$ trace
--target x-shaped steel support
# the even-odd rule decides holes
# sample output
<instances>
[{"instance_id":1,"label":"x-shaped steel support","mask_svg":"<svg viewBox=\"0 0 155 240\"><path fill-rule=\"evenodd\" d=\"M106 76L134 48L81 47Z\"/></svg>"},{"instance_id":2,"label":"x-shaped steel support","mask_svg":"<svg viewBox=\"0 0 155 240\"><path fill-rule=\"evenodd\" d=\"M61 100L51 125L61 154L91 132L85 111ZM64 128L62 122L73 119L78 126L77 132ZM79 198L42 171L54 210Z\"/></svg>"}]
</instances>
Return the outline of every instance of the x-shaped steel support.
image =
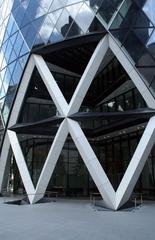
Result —
<instances>
[{"instance_id":1,"label":"x-shaped steel support","mask_svg":"<svg viewBox=\"0 0 155 240\"><path fill-rule=\"evenodd\" d=\"M30 203L34 203L43 197L50 179L69 132L82 158L104 201L105 206L112 209L117 209L121 206L128 200L140 174L154 142L155 127L155 117L151 118L146 128L135 152L132 158L124 176L116 192L114 190L107 176L99 162L93 150L83 132L78 122L70 119L70 116L78 111L87 92L103 60L105 55L109 48L112 50L131 78L147 102L150 107L154 106L155 101L139 75L129 60L110 36L106 35L98 44L82 76L69 104L66 101L56 82L42 57L37 55L32 55L25 71L17 96L10 119L9 124L10 127L16 124L19 113L34 67L36 66L43 81L44 82L59 113L64 119L60 125L53 142L47 157L37 184L36 188L34 188L29 172L27 168L23 154L16 134L14 131L8 130L7 133L21 176L24 185L30 201ZM3 164L5 166L4 161Z\"/></svg>"}]
</instances>

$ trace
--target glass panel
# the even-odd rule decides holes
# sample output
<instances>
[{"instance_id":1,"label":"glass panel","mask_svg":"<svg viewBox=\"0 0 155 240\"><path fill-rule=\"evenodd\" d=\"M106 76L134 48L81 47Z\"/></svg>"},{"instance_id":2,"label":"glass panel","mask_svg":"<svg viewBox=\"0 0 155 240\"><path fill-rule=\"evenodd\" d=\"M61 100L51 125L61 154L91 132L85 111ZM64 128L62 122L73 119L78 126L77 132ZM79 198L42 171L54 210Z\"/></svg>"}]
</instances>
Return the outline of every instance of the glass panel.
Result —
<instances>
[{"instance_id":1,"label":"glass panel","mask_svg":"<svg viewBox=\"0 0 155 240\"><path fill-rule=\"evenodd\" d=\"M38 0L40 6L41 6L45 13L47 12L53 0L47 0L49 1L45 0ZM64 2L65 2L65 1L64 0Z\"/></svg>"},{"instance_id":2,"label":"glass panel","mask_svg":"<svg viewBox=\"0 0 155 240\"><path fill-rule=\"evenodd\" d=\"M0 51L0 70L1 68L1 67L3 60L4 55L2 49Z\"/></svg>"},{"instance_id":3,"label":"glass panel","mask_svg":"<svg viewBox=\"0 0 155 240\"><path fill-rule=\"evenodd\" d=\"M86 2L88 6L89 6L96 12L99 8L101 5L103 0L88 0L84 1Z\"/></svg>"},{"instance_id":4,"label":"glass panel","mask_svg":"<svg viewBox=\"0 0 155 240\"><path fill-rule=\"evenodd\" d=\"M121 16L126 17L127 14L132 4L131 0L126 0L123 4L119 12L120 12Z\"/></svg>"},{"instance_id":5,"label":"glass panel","mask_svg":"<svg viewBox=\"0 0 155 240\"><path fill-rule=\"evenodd\" d=\"M14 83L17 84L19 81L22 73L22 69L19 62L17 61L14 71L12 77Z\"/></svg>"},{"instance_id":6,"label":"glass panel","mask_svg":"<svg viewBox=\"0 0 155 240\"><path fill-rule=\"evenodd\" d=\"M11 76L12 74L13 73L16 62L14 62L10 64L9 63L8 67L10 71Z\"/></svg>"},{"instance_id":7,"label":"glass panel","mask_svg":"<svg viewBox=\"0 0 155 240\"><path fill-rule=\"evenodd\" d=\"M58 31L55 27L51 36L50 35L50 40L51 42L55 42L59 41L63 39L63 37Z\"/></svg>"},{"instance_id":8,"label":"glass panel","mask_svg":"<svg viewBox=\"0 0 155 240\"><path fill-rule=\"evenodd\" d=\"M150 85L152 82L155 76L155 69L151 67L152 68L146 67L140 67L139 69L138 67L139 72L143 75L147 82L146 81L147 85Z\"/></svg>"},{"instance_id":9,"label":"glass panel","mask_svg":"<svg viewBox=\"0 0 155 240\"><path fill-rule=\"evenodd\" d=\"M103 1L98 11L98 13L99 17L100 17L107 23L109 22L114 13L116 9L113 3L112 2L112 1L107 0L103 0Z\"/></svg>"},{"instance_id":10,"label":"glass panel","mask_svg":"<svg viewBox=\"0 0 155 240\"><path fill-rule=\"evenodd\" d=\"M21 26L23 19L23 17L25 13L25 10L20 4L18 8L17 7L15 11L13 11L13 14L15 19L18 26L19 28Z\"/></svg>"},{"instance_id":11,"label":"glass panel","mask_svg":"<svg viewBox=\"0 0 155 240\"><path fill-rule=\"evenodd\" d=\"M8 62L12 49L12 45L10 41L9 40L5 51L5 58L6 64Z\"/></svg>"},{"instance_id":12,"label":"glass panel","mask_svg":"<svg viewBox=\"0 0 155 240\"><path fill-rule=\"evenodd\" d=\"M27 11L23 17L23 20L20 27L21 28L30 23L31 22L31 18L29 16Z\"/></svg>"},{"instance_id":13,"label":"glass panel","mask_svg":"<svg viewBox=\"0 0 155 240\"><path fill-rule=\"evenodd\" d=\"M155 30L154 30L151 36L146 45L149 52L154 58L155 60Z\"/></svg>"},{"instance_id":14,"label":"glass panel","mask_svg":"<svg viewBox=\"0 0 155 240\"><path fill-rule=\"evenodd\" d=\"M74 36L80 35L84 34L80 28L76 23L77 22L73 22L73 23L70 28L68 32L66 37L68 38Z\"/></svg>"},{"instance_id":15,"label":"glass panel","mask_svg":"<svg viewBox=\"0 0 155 240\"><path fill-rule=\"evenodd\" d=\"M122 25L123 20L122 16L118 13L113 22L111 26L110 25L110 29L116 29L121 28L121 23Z\"/></svg>"},{"instance_id":16,"label":"glass panel","mask_svg":"<svg viewBox=\"0 0 155 240\"><path fill-rule=\"evenodd\" d=\"M147 52L146 50L140 41L132 31L128 34L128 36L126 40L123 45L125 45L124 46L137 65L141 66L148 65L146 66L155 65L154 61L151 57ZM135 46L134 48L132 47Z\"/></svg>"},{"instance_id":17,"label":"glass panel","mask_svg":"<svg viewBox=\"0 0 155 240\"><path fill-rule=\"evenodd\" d=\"M11 34L13 34L18 31L18 28L16 23L14 22L11 32Z\"/></svg>"},{"instance_id":18,"label":"glass panel","mask_svg":"<svg viewBox=\"0 0 155 240\"><path fill-rule=\"evenodd\" d=\"M45 14L45 9L44 9L40 6L39 5L38 1L34 0L30 0L30 1L29 5L27 9L27 13L30 19L31 20L32 20L41 16Z\"/></svg>"},{"instance_id":19,"label":"glass panel","mask_svg":"<svg viewBox=\"0 0 155 240\"><path fill-rule=\"evenodd\" d=\"M57 21L61 14L63 10L62 9L57 11L56 11L50 14L47 15L51 18L51 19L54 24L56 24Z\"/></svg>"},{"instance_id":20,"label":"glass panel","mask_svg":"<svg viewBox=\"0 0 155 240\"><path fill-rule=\"evenodd\" d=\"M137 63L137 67L140 66L146 66L144 67L149 66L147 67L151 66L151 67L155 66L155 61L152 57L146 50L147 49L144 49L138 62Z\"/></svg>"},{"instance_id":21,"label":"glass panel","mask_svg":"<svg viewBox=\"0 0 155 240\"><path fill-rule=\"evenodd\" d=\"M83 3L78 3L80 4L75 4L67 7L66 9L67 9L70 15L74 20L79 10Z\"/></svg>"},{"instance_id":22,"label":"glass panel","mask_svg":"<svg viewBox=\"0 0 155 240\"><path fill-rule=\"evenodd\" d=\"M19 4L20 4L20 0L14 0L13 6L12 8L14 11L15 7L16 9Z\"/></svg>"},{"instance_id":23,"label":"glass panel","mask_svg":"<svg viewBox=\"0 0 155 240\"><path fill-rule=\"evenodd\" d=\"M142 8L144 4L146 1L147 0L132 0L141 8Z\"/></svg>"},{"instance_id":24,"label":"glass panel","mask_svg":"<svg viewBox=\"0 0 155 240\"><path fill-rule=\"evenodd\" d=\"M26 63L28 59L29 54L24 55L26 56L20 57L19 61L21 65L22 68L24 69Z\"/></svg>"},{"instance_id":25,"label":"glass panel","mask_svg":"<svg viewBox=\"0 0 155 240\"><path fill-rule=\"evenodd\" d=\"M67 5L78 3L78 2L82 2L82 0L68 0L67 3Z\"/></svg>"},{"instance_id":26,"label":"glass panel","mask_svg":"<svg viewBox=\"0 0 155 240\"><path fill-rule=\"evenodd\" d=\"M126 93L125 96L125 104L126 110L129 110L134 108L134 104L132 91L130 91Z\"/></svg>"},{"instance_id":27,"label":"glass panel","mask_svg":"<svg viewBox=\"0 0 155 240\"><path fill-rule=\"evenodd\" d=\"M7 27L7 31L9 36L11 33L12 28L14 23L14 20L11 14L9 20Z\"/></svg>"},{"instance_id":28,"label":"glass panel","mask_svg":"<svg viewBox=\"0 0 155 240\"><path fill-rule=\"evenodd\" d=\"M155 16L154 12L155 8L155 1L151 0L147 0L144 5L143 8L143 10L145 13L154 24L155 26Z\"/></svg>"},{"instance_id":29,"label":"glass panel","mask_svg":"<svg viewBox=\"0 0 155 240\"><path fill-rule=\"evenodd\" d=\"M23 42L23 38L22 38L20 33L18 33L18 35L14 44L14 47L17 57L21 49Z\"/></svg>"},{"instance_id":30,"label":"glass panel","mask_svg":"<svg viewBox=\"0 0 155 240\"><path fill-rule=\"evenodd\" d=\"M3 86L5 90L5 92L7 92L10 80L11 77L10 74L9 70L7 69L5 74L3 82Z\"/></svg>"},{"instance_id":31,"label":"glass panel","mask_svg":"<svg viewBox=\"0 0 155 240\"><path fill-rule=\"evenodd\" d=\"M136 20L134 24L134 27L145 27L146 28L153 27L153 25L144 13L145 12L139 11L139 8L137 11L137 15Z\"/></svg>"},{"instance_id":32,"label":"glass panel","mask_svg":"<svg viewBox=\"0 0 155 240\"><path fill-rule=\"evenodd\" d=\"M54 11L60 8L62 8L66 5L67 1L68 0L54 0L49 10L50 11Z\"/></svg>"},{"instance_id":33,"label":"glass panel","mask_svg":"<svg viewBox=\"0 0 155 240\"><path fill-rule=\"evenodd\" d=\"M13 46L14 46L17 36L18 33L15 33L15 35L14 33L10 39Z\"/></svg>"},{"instance_id":34,"label":"glass panel","mask_svg":"<svg viewBox=\"0 0 155 240\"><path fill-rule=\"evenodd\" d=\"M94 16L94 14L89 8L86 4L83 4L79 11L79 12L75 19L76 22L83 31L84 32L86 32L88 29L93 20Z\"/></svg>"},{"instance_id":35,"label":"glass panel","mask_svg":"<svg viewBox=\"0 0 155 240\"><path fill-rule=\"evenodd\" d=\"M90 32L96 32L105 31L105 29L98 19L95 17L88 30Z\"/></svg>"},{"instance_id":36,"label":"glass panel","mask_svg":"<svg viewBox=\"0 0 155 240\"><path fill-rule=\"evenodd\" d=\"M31 0L21 0L23 1L20 0L20 5L26 10L29 4L29 1Z\"/></svg>"},{"instance_id":37,"label":"glass panel","mask_svg":"<svg viewBox=\"0 0 155 240\"><path fill-rule=\"evenodd\" d=\"M5 33L3 38L3 42L5 42L8 38L7 30L5 30Z\"/></svg>"},{"instance_id":38,"label":"glass panel","mask_svg":"<svg viewBox=\"0 0 155 240\"><path fill-rule=\"evenodd\" d=\"M54 25L51 19L49 19L51 18L47 16L45 19L45 21L44 21L42 26L39 31L39 33L41 37L44 41L46 43L48 40L53 30Z\"/></svg>"},{"instance_id":39,"label":"glass panel","mask_svg":"<svg viewBox=\"0 0 155 240\"><path fill-rule=\"evenodd\" d=\"M30 49L32 47L34 40L36 36L36 30L33 25L32 23L30 24L29 25L27 31L27 33L25 37L25 40L29 47Z\"/></svg>"},{"instance_id":40,"label":"glass panel","mask_svg":"<svg viewBox=\"0 0 155 240\"><path fill-rule=\"evenodd\" d=\"M29 48L28 50L26 43L25 45L24 41L20 52L20 56L24 55L29 52Z\"/></svg>"},{"instance_id":41,"label":"glass panel","mask_svg":"<svg viewBox=\"0 0 155 240\"><path fill-rule=\"evenodd\" d=\"M1 74L0 76L0 89L2 85L2 83Z\"/></svg>"},{"instance_id":42,"label":"glass panel","mask_svg":"<svg viewBox=\"0 0 155 240\"><path fill-rule=\"evenodd\" d=\"M4 97L6 93L2 84L0 91L0 99Z\"/></svg>"},{"instance_id":43,"label":"glass panel","mask_svg":"<svg viewBox=\"0 0 155 240\"><path fill-rule=\"evenodd\" d=\"M153 30L151 27L151 29L143 28L141 29L136 29L135 28L134 33L144 45L145 45L149 44L147 43L150 35L151 35L151 34Z\"/></svg>"},{"instance_id":44,"label":"glass panel","mask_svg":"<svg viewBox=\"0 0 155 240\"><path fill-rule=\"evenodd\" d=\"M33 46L37 46L36 47L40 45L44 44L44 42L39 33L38 33L33 44Z\"/></svg>"},{"instance_id":45,"label":"glass panel","mask_svg":"<svg viewBox=\"0 0 155 240\"><path fill-rule=\"evenodd\" d=\"M151 84L150 88L152 91L154 95L155 93L155 76Z\"/></svg>"},{"instance_id":46,"label":"glass panel","mask_svg":"<svg viewBox=\"0 0 155 240\"><path fill-rule=\"evenodd\" d=\"M10 63L16 59L17 58L16 54L14 50L13 49L9 59L9 63Z\"/></svg>"},{"instance_id":47,"label":"glass panel","mask_svg":"<svg viewBox=\"0 0 155 240\"><path fill-rule=\"evenodd\" d=\"M135 100L135 106L137 109L140 108L147 107L147 106L143 98L137 89L134 89L135 98L134 96Z\"/></svg>"},{"instance_id":48,"label":"glass panel","mask_svg":"<svg viewBox=\"0 0 155 240\"><path fill-rule=\"evenodd\" d=\"M124 96L122 95L118 97L117 100L117 110L120 111L124 111L125 109L125 105Z\"/></svg>"},{"instance_id":49,"label":"glass panel","mask_svg":"<svg viewBox=\"0 0 155 240\"><path fill-rule=\"evenodd\" d=\"M71 26L73 20L71 16L69 16L69 14L64 8L64 10L61 15L57 22L56 27L59 32L61 32L61 33L64 37L68 31L70 26Z\"/></svg>"}]
</instances>

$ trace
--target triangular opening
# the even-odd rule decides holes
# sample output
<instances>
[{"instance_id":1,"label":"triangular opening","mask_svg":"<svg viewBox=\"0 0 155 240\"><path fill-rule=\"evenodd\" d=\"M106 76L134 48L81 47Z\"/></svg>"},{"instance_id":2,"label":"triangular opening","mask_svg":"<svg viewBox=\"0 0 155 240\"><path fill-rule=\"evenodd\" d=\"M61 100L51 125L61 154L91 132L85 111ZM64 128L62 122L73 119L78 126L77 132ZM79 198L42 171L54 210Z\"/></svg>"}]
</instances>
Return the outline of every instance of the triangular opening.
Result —
<instances>
[{"instance_id":1,"label":"triangular opening","mask_svg":"<svg viewBox=\"0 0 155 240\"><path fill-rule=\"evenodd\" d=\"M71 197L75 198L80 197L89 197L91 192L98 192L97 188L88 171L86 166L73 141L70 135L68 135L67 139L61 152L53 173L48 185L47 190L47 192L55 193L61 197Z\"/></svg>"},{"instance_id":2,"label":"triangular opening","mask_svg":"<svg viewBox=\"0 0 155 240\"><path fill-rule=\"evenodd\" d=\"M103 111L109 112L120 111L124 111L142 108L146 108L146 103L136 88L134 84L122 66L114 55L109 48L93 81L92 82L82 103L81 108L79 111L83 111L86 107L88 112L94 111L92 112Z\"/></svg>"},{"instance_id":3,"label":"triangular opening","mask_svg":"<svg viewBox=\"0 0 155 240\"><path fill-rule=\"evenodd\" d=\"M27 91L22 105L20 113L18 119L18 124L28 123L32 123L40 121L56 115L57 111L54 103L42 79L36 67L35 68L31 77Z\"/></svg>"},{"instance_id":4,"label":"triangular opening","mask_svg":"<svg viewBox=\"0 0 155 240\"><path fill-rule=\"evenodd\" d=\"M73 46L71 44L68 48L69 41L68 44L66 40L66 45L65 49L62 45L62 50L60 46L60 50L50 53L50 49L49 48L49 53L44 54L44 58L50 70L60 89L67 102L69 103L76 88L93 53L98 43L95 39L90 41L91 42L84 43L86 42L83 38L82 43L80 45L77 38Z\"/></svg>"},{"instance_id":5,"label":"triangular opening","mask_svg":"<svg viewBox=\"0 0 155 240\"><path fill-rule=\"evenodd\" d=\"M155 163L155 145L154 145L151 151L143 169L141 174L136 184L132 194L131 199L135 200L136 197L136 200L143 202L143 200L155 200Z\"/></svg>"},{"instance_id":6,"label":"triangular opening","mask_svg":"<svg viewBox=\"0 0 155 240\"><path fill-rule=\"evenodd\" d=\"M86 136L99 161L108 177L115 191L116 191L125 173L134 153L137 147L144 130L144 125L138 126L139 125L136 126L118 131L113 132L106 135L102 135L96 138L91 138L85 133Z\"/></svg>"},{"instance_id":7,"label":"triangular opening","mask_svg":"<svg viewBox=\"0 0 155 240\"><path fill-rule=\"evenodd\" d=\"M116 191L126 170L129 163L138 144L145 127L148 120L154 113L150 112L144 100L126 72L114 55L111 50L108 50L93 81L92 82L82 103L79 111L71 116L72 119L79 122L88 140L111 182ZM145 110L147 114L144 114Z\"/></svg>"},{"instance_id":8,"label":"triangular opening","mask_svg":"<svg viewBox=\"0 0 155 240\"><path fill-rule=\"evenodd\" d=\"M46 86L41 77L37 68L35 67L32 74L20 111L16 125L12 126L11 130L15 131L24 157L25 162L27 166L29 174L35 189L37 184L45 162L54 138L57 132L59 127L62 120L52 99Z\"/></svg>"},{"instance_id":9,"label":"triangular opening","mask_svg":"<svg viewBox=\"0 0 155 240\"><path fill-rule=\"evenodd\" d=\"M59 87L67 102L69 103L72 96L79 82L81 76L80 75L73 72L65 69L63 68L50 63L47 63L48 66L53 76Z\"/></svg>"},{"instance_id":10,"label":"triangular opening","mask_svg":"<svg viewBox=\"0 0 155 240\"><path fill-rule=\"evenodd\" d=\"M41 172L48 154L49 150L51 146L52 142L51 138L47 138L47 136L40 136L38 137L33 135L19 134L18 133L18 138L20 142L20 144L24 157L30 176L33 183L34 187L36 187Z\"/></svg>"}]
</instances>

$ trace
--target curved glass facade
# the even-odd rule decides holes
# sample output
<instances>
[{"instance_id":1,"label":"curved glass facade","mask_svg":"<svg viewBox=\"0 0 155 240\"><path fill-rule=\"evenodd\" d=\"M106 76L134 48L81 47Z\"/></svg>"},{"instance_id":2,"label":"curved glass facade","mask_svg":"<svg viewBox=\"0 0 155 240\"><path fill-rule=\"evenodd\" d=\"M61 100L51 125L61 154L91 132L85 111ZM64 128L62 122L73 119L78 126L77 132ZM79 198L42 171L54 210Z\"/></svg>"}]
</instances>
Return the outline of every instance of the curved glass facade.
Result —
<instances>
[{"instance_id":1,"label":"curved glass facade","mask_svg":"<svg viewBox=\"0 0 155 240\"><path fill-rule=\"evenodd\" d=\"M0 100L1 122L1 139L5 140L3 133L7 128L12 115L12 110L16 102L22 84L29 60L33 54L42 56L66 101L69 104L80 81L90 64L101 39L105 37L111 38L120 50L122 56L117 56L110 45L98 69L95 73L92 81L78 111L68 117L78 122L115 190L121 181L125 171L145 129L151 115L143 116L137 116L137 110L143 115L145 110L151 111L148 106L146 94L147 90L153 101L155 96L155 21L154 9L155 5L154 0L30 0L0 0L0 7ZM51 145L64 117L57 108L46 84L42 81L43 76L36 66L32 75L23 100L21 109L14 126L34 185L36 186ZM85 166L70 135L68 136L53 175L48 185L48 190L54 189L61 190L64 195L81 195L88 196L92 191L96 192L96 186ZM152 152L135 189L140 192L145 192L154 197L155 171L154 149ZM9 155L11 168L7 185L16 193L23 185L19 175L13 154L10 150ZM144 88L140 92L134 80L139 76ZM126 112L137 117L122 117ZM131 67L125 67L127 60ZM126 60L123 65L122 54ZM53 125L48 121L52 117ZM1 151L5 147L2 142ZM132 72L138 75L133 77ZM149 178L147 182L145 176Z\"/></svg>"}]
</instances>

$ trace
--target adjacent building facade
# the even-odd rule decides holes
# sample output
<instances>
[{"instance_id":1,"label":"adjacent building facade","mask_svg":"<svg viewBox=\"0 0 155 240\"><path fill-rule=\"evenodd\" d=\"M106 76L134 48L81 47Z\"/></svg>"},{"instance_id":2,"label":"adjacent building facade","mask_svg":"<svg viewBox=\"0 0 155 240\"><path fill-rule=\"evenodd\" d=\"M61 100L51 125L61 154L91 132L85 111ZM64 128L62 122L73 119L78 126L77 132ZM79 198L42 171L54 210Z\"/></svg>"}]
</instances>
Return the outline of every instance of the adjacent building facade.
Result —
<instances>
[{"instance_id":1,"label":"adjacent building facade","mask_svg":"<svg viewBox=\"0 0 155 240\"><path fill-rule=\"evenodd\" d=\"M22 192L28 196L30 203L37 203L48 192L56 192L63 197L87 197L92 193L99 192L106 207L117 210L123 205L135 194L146 199L155 199L155 150L154 146L155 136L155 21L155 2L150 0L22 0L0 0L0 101L1 118L0 189L2 195L5 190L17 194Z\"/></svg>"}]
</instances>

